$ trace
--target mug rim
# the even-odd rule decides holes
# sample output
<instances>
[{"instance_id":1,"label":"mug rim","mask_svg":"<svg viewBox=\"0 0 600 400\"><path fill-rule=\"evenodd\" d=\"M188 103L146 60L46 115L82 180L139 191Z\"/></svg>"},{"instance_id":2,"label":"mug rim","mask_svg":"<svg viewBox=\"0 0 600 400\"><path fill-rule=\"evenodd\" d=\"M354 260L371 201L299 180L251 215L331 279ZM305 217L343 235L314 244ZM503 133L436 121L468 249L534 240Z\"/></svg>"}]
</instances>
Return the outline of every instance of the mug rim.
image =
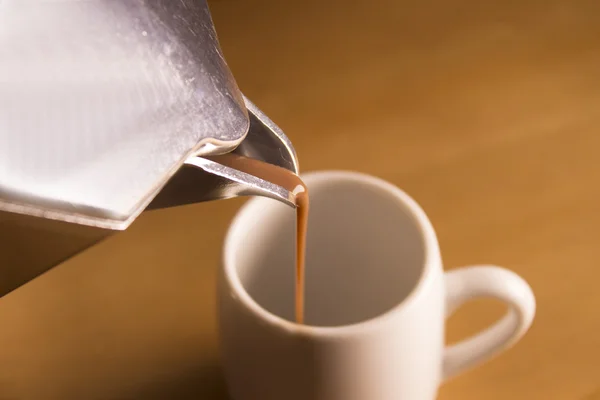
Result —
<instances>
[{"instance_id":1,"label":"mug rim","mask_svg":"<svg viewBox=\"0 0 600 400\"><path fill-rule=\"evenodd\" d=\"M351 181L360 184L365 184L387 192L391 193L400 206L406 209L420 232L424 248L424 256L421 274L407 296L388 310L372 317L355 323L336 326L315 326L297 323L286 319L267 310L254 300L246 290L240 279L236 268L234 243L241 225L249 209L255 204L265 200L259 197L248 200L236 213L227 230L223 247L223 259L221 267L224 271L223 275L228 287L235 293L235 299L242 304L247 311L270 326L292 334L303 334L307 336L319 336L336 337L356 334L362 331L373 329L392 320L409 308L426 292L425 287L432 280L432 276L435 272L436 261L441 269L441 257L436 234L428 217L416 201L400 188L385 180L365 173L345 170L318 170L300 174L301 178L305 181L317 182L331 179Z\"/></svg>"}]
</instances>

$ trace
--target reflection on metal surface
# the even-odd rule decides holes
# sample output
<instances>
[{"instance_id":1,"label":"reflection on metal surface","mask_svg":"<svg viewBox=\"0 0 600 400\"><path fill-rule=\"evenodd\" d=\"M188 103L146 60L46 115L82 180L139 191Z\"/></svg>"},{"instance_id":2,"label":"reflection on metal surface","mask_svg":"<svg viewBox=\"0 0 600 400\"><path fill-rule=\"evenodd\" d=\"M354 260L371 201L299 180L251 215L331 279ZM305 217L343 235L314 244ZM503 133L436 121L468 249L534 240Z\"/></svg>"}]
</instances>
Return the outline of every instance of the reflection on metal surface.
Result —
<instances>
[{"instance_id":1,"label":"reflection on metal surface","mask_svg":"<svg viewBox=\"0 0 600 400\"><path fill-rule=\"evenodd\" d=\"M150 203L152 209L243 195L268 196L290 204L290 194L279 186L201 158L233 151L298 172L298 162L292 145L280 129L242 95L222 55L206 0L99 0L77 1L0 0L0 190L0 297L114 233L127 228Z\"/></svg>"},{"instance_id":2,"label":"reflection on metal surface","mask_svg":"<svg viewBox=\"0 0 600 400\"><path fill-rule=\"evenodd\" d=\"M5 0L0 3L0 158L0 209L93 225L128 225L148 203L156 192L191 154L210 154L231 151L243 140L250 126L243 98L222 55L206 0L124 0L55 1Z\"/></svg>"},{"instance_id":3,"label":"reflection on metal surface","mask_svg":"<svg viewBox=\"0 0 600 400\"><path fill-rule=\"evenodd\" d=\"M0 210L0 297L19 287L55 266L117 232L117 230L91 226L9 212ZM158 209L193 203L251 195L269 197L294 207L292 195L285 189L272 183L197 156L191 156L159 192L150 204L148 209ZM276 165L298 173L298 162L294 148L284 133L253 104L246 99L250 120L250 130L242 144L233 152Z\"/></svg>"},{"instance_id":4,"label":"reflection on metal surface","mask_svg":"<svg viewBox=\"0 0 600 400\"><path fill-rule=\"evenodd\" d=\"M272 183L205 159L198 157L190 157L178 172L157 195L147 209L172 207L178 205L250 195L265 196L281 201L295 208L291 194L285 189ZM285 168L296 173L299 172L298 160L292 144L282 131L251 102L245 98L250 117L250 129L245 139L234 152L238 154Z\"/></svg>"},{"instance_id":5,"label":"reflection on metal surface","mask_svg":"<svg viewBox=\"0 0 600 400\"><path fill-rule=\"evenodd\" d=\"M116 231L87 226L0 211L0 297L6 294L76 254L90 247Z\"/></svg>"}]
</instances>

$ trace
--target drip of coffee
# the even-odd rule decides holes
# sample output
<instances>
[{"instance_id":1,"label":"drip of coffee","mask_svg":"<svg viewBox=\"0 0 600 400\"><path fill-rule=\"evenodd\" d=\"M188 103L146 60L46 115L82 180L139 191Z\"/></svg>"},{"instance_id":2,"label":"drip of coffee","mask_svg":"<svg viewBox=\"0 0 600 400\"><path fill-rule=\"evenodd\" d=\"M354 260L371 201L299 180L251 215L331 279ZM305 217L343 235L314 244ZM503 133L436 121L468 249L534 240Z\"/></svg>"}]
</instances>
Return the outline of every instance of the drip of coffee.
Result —
<instances>
[{"instance_id":1,"label":"drip of coffee","mask_svg":"<svg viewBox=\"0 0 600 400\"><path fill-rule=\"evenodd\" d=\"M231 153L223 155L204 157L225 166L233 168L248 174L273 183L282 187L292 193L296 207L296 273L295 314L296 322L300 324L304 323L304 307L305 263L306 241L309 206L309 202L308 189L302 180L294 173L284 168L246 157Z\"/></svg>"}]
</instances>

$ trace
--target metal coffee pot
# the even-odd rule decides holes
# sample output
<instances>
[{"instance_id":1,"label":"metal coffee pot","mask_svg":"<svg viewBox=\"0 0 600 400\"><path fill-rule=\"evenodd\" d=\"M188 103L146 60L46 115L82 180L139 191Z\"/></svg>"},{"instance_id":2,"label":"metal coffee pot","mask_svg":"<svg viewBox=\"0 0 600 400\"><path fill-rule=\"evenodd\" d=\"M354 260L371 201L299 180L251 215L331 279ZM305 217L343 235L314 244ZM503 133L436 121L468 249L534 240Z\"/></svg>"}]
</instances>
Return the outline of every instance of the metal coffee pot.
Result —
<instances>
[{"instance_id":1,"label":"metal coffee pot","mask_svg":"<svg viewBox=\"0 0 600 400\"><path fill-rule=\"evenodd\" d=\"M0 4L0 296L4 295L65 260L119 231L127 229L144 210L247 195L267 196L292 205L290 194L279 186L208 160L202 156L234 152L298 172L298 162L293 146L281 130L241 93L222 55L206 0L2 0Z\"/></svg>"}]
</instances>

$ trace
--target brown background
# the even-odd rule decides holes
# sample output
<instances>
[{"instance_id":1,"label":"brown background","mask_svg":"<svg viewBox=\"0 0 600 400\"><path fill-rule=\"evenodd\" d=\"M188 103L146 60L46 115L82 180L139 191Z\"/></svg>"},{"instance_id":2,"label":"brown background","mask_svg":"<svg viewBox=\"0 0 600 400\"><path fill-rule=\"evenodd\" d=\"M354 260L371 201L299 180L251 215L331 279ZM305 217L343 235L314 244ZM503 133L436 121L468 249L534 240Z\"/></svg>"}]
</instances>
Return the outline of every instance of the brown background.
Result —
<instances>
[{"instance_id":1,"label":"brown background","mask_svg":"<svg viewBox=\"0 0 600 400\"><path fill-rule=\"evenodd\" d=\"M442 387L441 400L600 399L600 271L600 162L596 158L600 144L600 3L596 1L480 1L470 0L295 2L271 0L223 0L210 3L226 57L243 91L289 134L299 154L302 169L352 169L378 175L404 188L424 206L438 232L447 267L483 262L502 264L522 274L532 284L538 300L538 316L529 334L513 350ZM146 214L127 231L59 267L0 301L0 400L11 399L226 399L219 370L214 321L214 281L222 238L230 219L243 200L238 199ZM467 306L449 321L449 340L466 336L497 318L503 310L498 304L484 301Z\"/></svg>"}]
</instances>

